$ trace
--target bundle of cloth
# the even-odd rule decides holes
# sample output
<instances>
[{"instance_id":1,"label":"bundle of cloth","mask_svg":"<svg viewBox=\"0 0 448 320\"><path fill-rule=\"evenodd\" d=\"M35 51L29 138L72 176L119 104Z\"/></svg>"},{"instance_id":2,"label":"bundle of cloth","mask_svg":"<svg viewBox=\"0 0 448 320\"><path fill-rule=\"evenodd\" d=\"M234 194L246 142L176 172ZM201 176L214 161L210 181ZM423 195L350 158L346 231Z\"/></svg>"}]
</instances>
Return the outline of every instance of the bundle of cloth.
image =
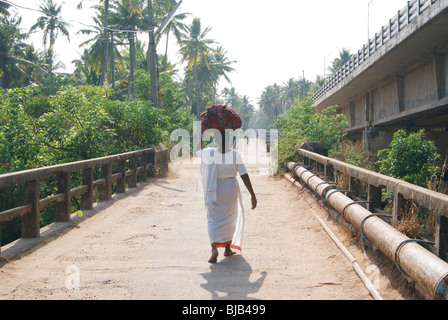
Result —
<instances>
[{"instance_id":1,"label":"bundle of cloth","mask_svg":"<svg viewBox=\"0 0 448 320\"><path fill-rule=\"evenodd\" d=\"M201 125L202 133L208 129L215 129L223 133L226 130L236 130L242 128L242 121L240 116L230 107L224 104L219 104L208 107L206 112L205 112L200 115L201 121Z\"/></svg>"}]
</instances>

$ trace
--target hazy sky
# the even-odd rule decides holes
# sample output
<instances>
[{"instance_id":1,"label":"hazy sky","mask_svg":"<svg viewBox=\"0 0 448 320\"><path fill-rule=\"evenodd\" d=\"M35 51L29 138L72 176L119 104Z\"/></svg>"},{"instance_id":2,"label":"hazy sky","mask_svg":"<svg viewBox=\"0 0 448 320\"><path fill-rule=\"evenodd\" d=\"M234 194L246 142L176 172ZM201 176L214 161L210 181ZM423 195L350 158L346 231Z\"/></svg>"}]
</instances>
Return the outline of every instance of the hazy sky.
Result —
<instances>
[{"instance_id":1,"label":"hazy sky","mask_svg":"<svg viewBox=\"0 0 448 320\"><path fill-rule=\"evenodd\" d=\"M314 81L317 75L323 76L325 69L344 47L354 53L367 43L368 31L368 8L370 8L370 38L377 32L406 5L407 0L307 0L184 0L179 12L187 12L192 14L187 23L194 17L200 18L203 28L212 27L207 37L214 40L227 50L229 59L238 61L233 67L237 70L229 75L233 86L239 94L249 96L253 104L257 106L258 98L266 86L276 83L281 85L291 78L301 78L303 73L308 80ZM82 50L78 45L87 38L76 35L76 31L85 27L77 22L93 24L89 7L98 2L93 0L84 0L84 8L80 10L75 9L80 0L53 0L58 3L64 3L63 18L72 22L70 43L61 37L57 41L55 49L59 60L64 61L68 72L73 70L72 60L78 59ZM20 8L14 9L25 17L21 27L28 29L41 14ZM30 0L8 0L22 6L38 9L40 1ZM36 48L42 48L42 33L35 33L31 39ZM173 40L169 56L171 63L177 63L179 59ZM164 41L158 47L158 53L165 53ZM147 42L147 35L141 35L142 39ZM222 87L231 86L226 83L221 83Z\"/></svg>"}]
</instances>

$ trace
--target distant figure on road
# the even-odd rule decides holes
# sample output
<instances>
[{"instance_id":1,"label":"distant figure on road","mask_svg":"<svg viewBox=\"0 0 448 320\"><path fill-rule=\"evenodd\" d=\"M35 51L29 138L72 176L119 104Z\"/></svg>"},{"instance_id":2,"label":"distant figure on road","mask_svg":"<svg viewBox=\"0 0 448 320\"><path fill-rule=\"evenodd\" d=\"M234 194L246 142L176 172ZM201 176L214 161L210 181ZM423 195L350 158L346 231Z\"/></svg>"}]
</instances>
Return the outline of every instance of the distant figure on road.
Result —
<instances>
[{"instance_id":1,"label":"distant figure on road","mask_svg":"<svg viewBox=\"0 0 448 320\"><path fill-rule=\"evenodd\" d=\"M215 136L215 142L218 142L218 148L208 148L197 151L197 155L201 158L201 177L204 194L204 199L207 212L208 228L208 232L212 248L212 253L208 263L216 263L218 255L218 248L225 247L224 256L231 256L236 253L230 249L241 250L242 239L244 226L244 207L242 203L240 190L238 182L236 178L239 173L247 189L251 195L252 210L256 208L257 204L257 199L252 187L251 182L241 155L239 151L232 149L232 145L231 136L229 131L224 132L216 131Z\"/></svg>"}]
</instances>

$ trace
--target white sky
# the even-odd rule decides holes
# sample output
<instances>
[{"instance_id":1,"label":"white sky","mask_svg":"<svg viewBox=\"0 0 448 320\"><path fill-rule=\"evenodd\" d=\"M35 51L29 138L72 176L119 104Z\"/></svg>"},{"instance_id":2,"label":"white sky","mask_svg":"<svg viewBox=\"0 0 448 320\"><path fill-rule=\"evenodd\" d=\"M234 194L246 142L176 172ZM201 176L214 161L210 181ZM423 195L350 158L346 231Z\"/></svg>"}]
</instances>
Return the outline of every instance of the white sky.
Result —
<instances>
[{"instance_id":1,"label":"white sky","mask_svg":"<svg viewBox=\"0 0 448 320\"><path fill-rule=\"evenodd\" d=\"M200 18L203 28L212 27L207 37L216 41L227 50L229 59L239 61L233 67L237 70L229 75L233 85L239 94L249 96L253 104L257 106L258 99L265 87L275 83L282 86L290 78L300 79L303 73L308 80L314 81L317 75L323 76L325 69L344 47L354 53L367 43L368 27L368 8L370 8L370 38L377 32L406 5L407 0L316 0L310 1L294 0L184 0L179 12L188 12L192 14L188 24L194 16ZM92 24L90 6L98 2L93 0L84 0L84 9L80 10L75 9L80 0L65 0L62 16L67 20L72 20L71 43L61 37L57 41L55 48L58 59L64 62L69 73L73 70L71 60L78 59L82 50L78 45L85 40L85 36L76 35L76 31L85 27L74 21ZM40 13L19 8L15 9L24 17L22 27L26 29L33 25ZM18 5L38 9L40 1L32 0L8 0ZM177 50L172 40L169 60L176 64L179 60ZM36 48L42 48L42 33L37 33L28 41L34 43ZM164 43L162 40L158 48L159 53L164 54ZM142 39L147 42L147 36L142 34ZM222 82L222 88L230 85ZM62 4L62 0L53 0Z\"/></svg>"}]
</instances>

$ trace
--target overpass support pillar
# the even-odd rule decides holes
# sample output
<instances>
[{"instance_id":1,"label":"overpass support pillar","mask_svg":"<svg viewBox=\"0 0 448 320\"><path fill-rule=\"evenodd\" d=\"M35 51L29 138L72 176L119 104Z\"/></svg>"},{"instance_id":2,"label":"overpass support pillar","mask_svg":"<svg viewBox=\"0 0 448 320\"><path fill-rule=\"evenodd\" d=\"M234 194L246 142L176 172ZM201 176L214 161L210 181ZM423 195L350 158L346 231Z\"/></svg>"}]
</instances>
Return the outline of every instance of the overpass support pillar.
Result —
<instances>
[{"instance_id":1,"label":"overpass support pillar","mask_svg":"<svg viewBox=\"0 0 448 320\"><path fill-rule=\"evenodd\" d=\"M436 247L438 250L437 255L442 259L446 261L448 261L448 218L442 215L438 215L437 219L438 219L436 226L437 226L436 235L435 240L436 238Z\"/></svg>"}]
</instances>

